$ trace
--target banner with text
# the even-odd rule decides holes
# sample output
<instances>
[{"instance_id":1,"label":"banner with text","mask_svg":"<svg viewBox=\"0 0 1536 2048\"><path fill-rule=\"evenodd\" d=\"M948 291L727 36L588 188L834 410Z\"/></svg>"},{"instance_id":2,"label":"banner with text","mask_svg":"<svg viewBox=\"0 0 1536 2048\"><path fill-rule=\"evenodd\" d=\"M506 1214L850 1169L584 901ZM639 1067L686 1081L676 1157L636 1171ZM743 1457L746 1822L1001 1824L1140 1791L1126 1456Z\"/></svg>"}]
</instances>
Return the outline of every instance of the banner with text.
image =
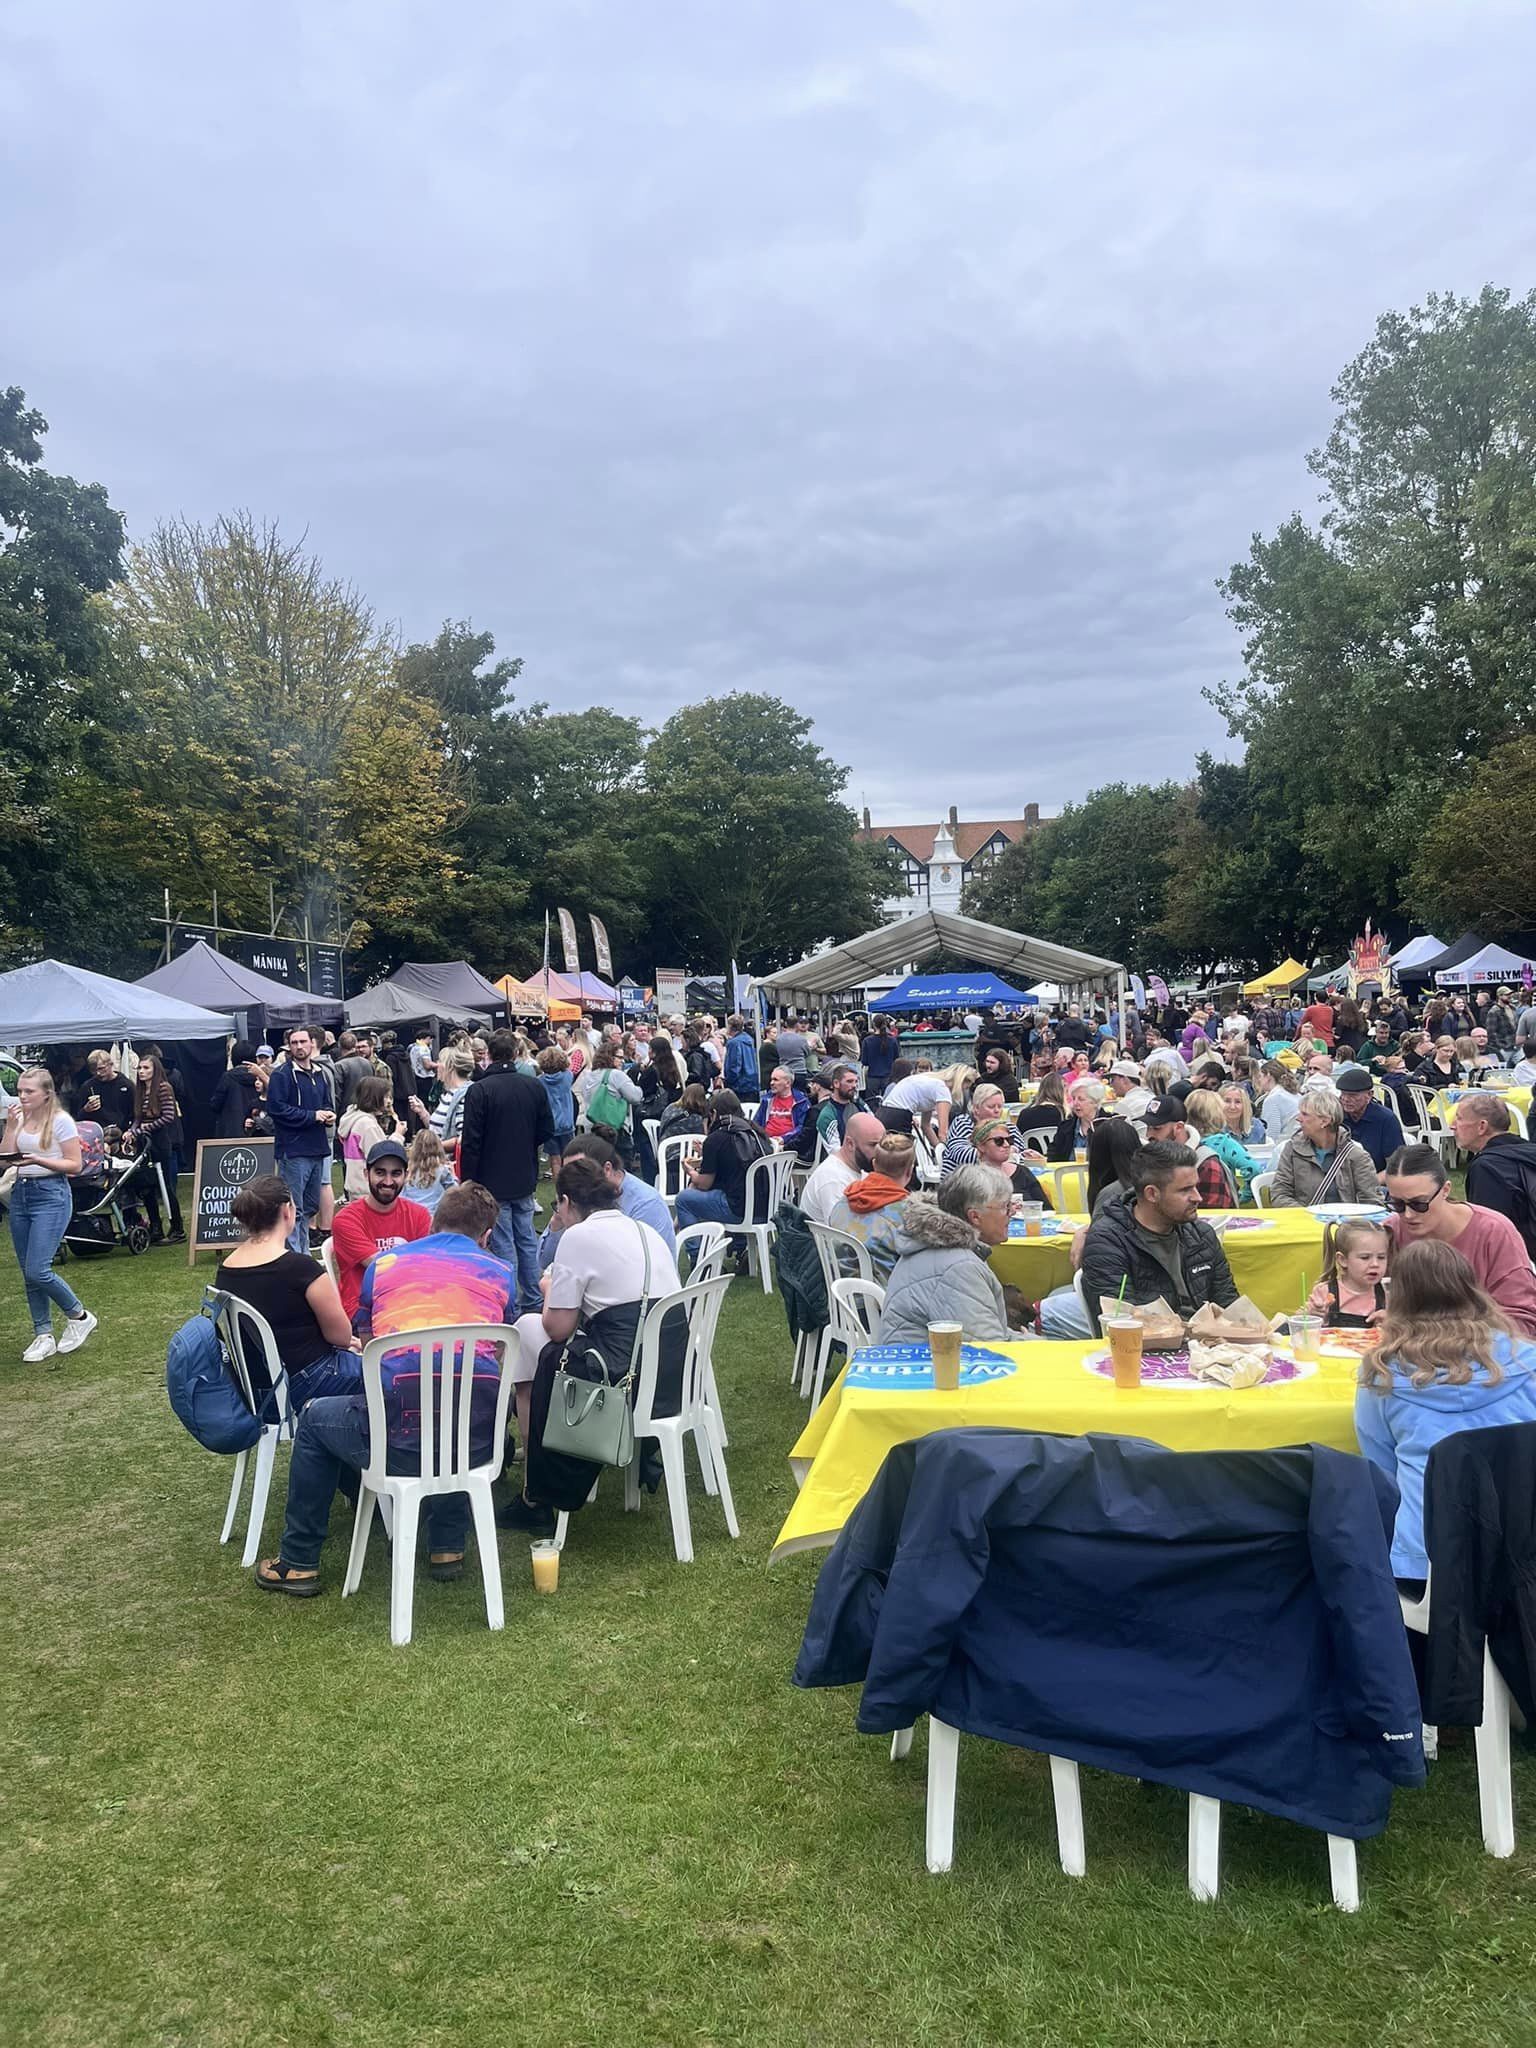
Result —
<instances>
[{"instance_id":1,"label":"banner with text","mask_svg":"<svg viewBox=\"0 0 1536 2048\"><path fill-rule=\"evenodd\" d=\"M655 971L655 994L658 1013L664 1016L686 1013L686 988L688 977L684 970L662 969L658 967Z\"/></svg>"},{"instance_id":2,"label":"banner with text","mask_svg":"<svg viewBox=\"0 0 1536 2048\"><path fill-rule=\"evenodd\" d=\"M575 922L571 912L564 908L557 908L557 915L560 928L564 958L564 968L567 976L575 977L581 974Z\"/></svg>"},{"instance_id":3,"label":"banner with text","mask_svg":"<svg viewBox=\"0 0 1536 2048\"><path fill-rule=\"evenodd\" d=\"M593 940L596 970L600 977L611 984L613 979L612 959L605 924L594 914L589 916Z\"/></svg>"}]
</instances>

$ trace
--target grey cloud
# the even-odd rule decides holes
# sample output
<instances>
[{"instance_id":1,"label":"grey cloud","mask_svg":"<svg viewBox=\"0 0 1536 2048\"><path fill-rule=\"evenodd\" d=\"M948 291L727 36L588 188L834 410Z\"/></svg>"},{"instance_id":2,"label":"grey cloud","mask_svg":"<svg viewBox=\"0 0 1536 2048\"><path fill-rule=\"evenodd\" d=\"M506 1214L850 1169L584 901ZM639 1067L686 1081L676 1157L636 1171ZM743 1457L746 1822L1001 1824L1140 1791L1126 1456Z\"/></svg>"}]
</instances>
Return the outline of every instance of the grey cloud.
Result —
<instances>
[{"instance_id":1,"label":"grey cloud","mask_svg":"<svg viewBox=\"0 0 1536 2048\"><path fill-rule=\"evenodd\" d=\"M53 461L106 482L133 526L245 504L298 530L412 637L466 614L527 660L528 694L663 715L693 695L735 687L772 688L815 717L822 742L851 768L849 796L888 814L1053 808L1101 780L1176 774L1225 735L1199 693L1239 661L1213 582L1259 530L1315 499L1302 457L1327 428L1329 384L1381 312L1437 288L1528 283L1528 107L1536 22L1516 5L1304 4L1267 16L1212 5L1018 6L1015 0L754 0L423 8L348 0L229 14L184 0L22 2L0 30L0 222L14 255L0 368L51 415Z\"/></svg>"}]
</instances>

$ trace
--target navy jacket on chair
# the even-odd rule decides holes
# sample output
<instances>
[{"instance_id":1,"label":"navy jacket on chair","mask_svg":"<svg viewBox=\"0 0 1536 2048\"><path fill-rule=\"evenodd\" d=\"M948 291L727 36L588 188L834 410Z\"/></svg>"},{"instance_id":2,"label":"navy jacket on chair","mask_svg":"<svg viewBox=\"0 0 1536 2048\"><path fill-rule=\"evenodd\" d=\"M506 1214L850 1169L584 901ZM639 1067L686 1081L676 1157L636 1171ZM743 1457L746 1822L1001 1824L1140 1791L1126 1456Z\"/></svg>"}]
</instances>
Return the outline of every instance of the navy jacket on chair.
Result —
<instances>
[{"instance_id":1,"label":"navy jacket on chair","mask_svg":"<svg viewBox=\"0 0 1536 2048\"><path fill-rule=\"evenodd\" d=\"M794 1678L803 1687L862 1682L858 1729L877 1734L906 1727L927 1711L964 1731L1260 1809L1330 1833L1361 1839L1386 1826L1392 1786L1424 1782L1419 1701L1389 1557L1397 1497L1393 1481L1362 1459L1315 1445L1268 1452L1176 1453L1135 1439L957 1428L894 1447L821 1570Z\"/></svg>"}]
</instances>

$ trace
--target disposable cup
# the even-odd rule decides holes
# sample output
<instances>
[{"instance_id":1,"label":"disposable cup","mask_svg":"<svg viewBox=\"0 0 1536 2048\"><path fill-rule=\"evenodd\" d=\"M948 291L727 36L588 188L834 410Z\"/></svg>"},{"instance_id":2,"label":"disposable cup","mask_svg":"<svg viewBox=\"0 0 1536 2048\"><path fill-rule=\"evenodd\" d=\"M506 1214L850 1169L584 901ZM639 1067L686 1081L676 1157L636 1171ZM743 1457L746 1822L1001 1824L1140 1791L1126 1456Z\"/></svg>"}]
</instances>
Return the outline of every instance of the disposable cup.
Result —
<instances>
[{"instance_id":1,"label":"disposable cup","mask_svg":"<svg viewBox=\"0 0 1536 2048\"><path fill-rule=\"evenodd\" d=\"M1106 1318L1104 1325L1110 1348L1114 1382L1117 1389L1130 1390L1140 1387L1143 1344L1143 1327L1133 1315Z\"/></svg>"},{"instance_id":2,"label":"disposable cup","mask_svg":"<svg viewBox=\"0 0 1536 2048\"><path fill-rule=\"evenodd\" d=\"M551 1539L532 1543L530 1547L535 1592L539 1594L554 1594L558 1588L560 1553L555 1543Z\"/></svg>"},{"instance_id":3,"label":"disposable cup","mask_svg":"<svg viewBox=\"0 0 1536 2048\"><path fill-rule=\"evenodd\" d=\"M1320 1319L1308 1314L1297 1314L1290 1318L1289 1325L1291 1350L1295 1359L1302 1362L1312 1362L1318 1359L1321 1330Z\"/></svg>"},{"instance_id":4,"label":"disposable cup","mask_svg":"<svg viewBox=\"0 0 1536 2048\"><path fill-rule=\"evenodd\" d=\"M960 1358L963 1327L958 1321L928 1324L928 1336L933 1365L935 1389L945 1391L958 1391L960 1379Z\"/></svg>"},{"instance_id":5,"label":"disposable cup","mask_svg":"<svg viewBox=\"0 0 1536 2048\"><path fill-rule=\"evenodd\" d=\"M1043 1225L1044 1204L1039 1202L1025 1201L1020 1203L1020 1212L1024 1222L1026 1237L1037 1238L1042 1235Z\"/></svg>"}]
</instances>

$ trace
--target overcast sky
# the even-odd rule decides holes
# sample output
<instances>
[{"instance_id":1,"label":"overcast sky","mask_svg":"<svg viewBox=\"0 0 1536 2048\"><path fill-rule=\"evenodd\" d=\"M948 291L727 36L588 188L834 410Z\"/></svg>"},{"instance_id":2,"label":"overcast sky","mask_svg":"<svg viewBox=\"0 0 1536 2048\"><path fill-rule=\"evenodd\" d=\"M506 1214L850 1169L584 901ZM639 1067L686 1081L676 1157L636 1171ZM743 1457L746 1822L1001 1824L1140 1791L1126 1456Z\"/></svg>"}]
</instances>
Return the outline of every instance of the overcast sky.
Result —
<instances>
[{"instance_id":1,"label":"overcast sky","mask_svg":"<svg viewBox=\"0 0 1536 2048\"><path fill-rule=\"evenodd\" d=\"M772 690L805 711L878 820L1049 811L1102 781L1179 774L1224 731L1198 693L1238 665L1214 580L1260 530L1316 500L1303 457L1327 430L1330 384L1383 311L1442 288L1532 284L1536 10L1524 0L1292 0L1284 7L1016 0L266 0L259 8L166 0L13 0L0 16L0 385L18 381L51 420L50 465L105 483L133 530L243 506L296 532L412 638L466 616L527 662L525 691L567 709L603 702L657 721L689 698L739 687Z\"/></svg>"}]
</instances>

